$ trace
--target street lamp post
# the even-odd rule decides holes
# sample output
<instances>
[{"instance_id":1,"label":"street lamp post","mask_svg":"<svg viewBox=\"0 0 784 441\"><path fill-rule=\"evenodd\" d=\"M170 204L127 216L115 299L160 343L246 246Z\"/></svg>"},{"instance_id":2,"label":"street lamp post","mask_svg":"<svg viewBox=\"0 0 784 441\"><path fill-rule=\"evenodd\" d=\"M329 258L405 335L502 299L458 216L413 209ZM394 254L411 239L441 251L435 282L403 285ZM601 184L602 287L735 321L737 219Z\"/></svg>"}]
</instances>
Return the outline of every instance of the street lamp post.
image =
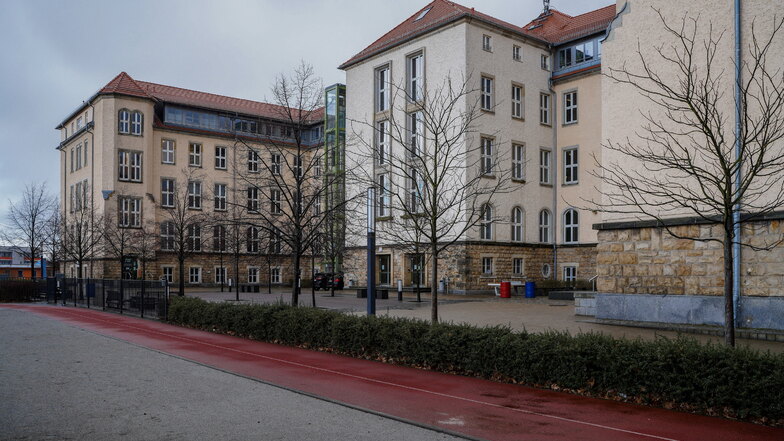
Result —
<instances>
[{"instance_id":1,"label":"street lamp post","mask_svg":"<svg viewBox=\"0 0 784 441\"><path fill-rule=\"evenodd\" d=\"M367 195L367 315L375 315L376 310L375 287L375 197L375 187L369 187Z\"/></svg>"}]
</instances>

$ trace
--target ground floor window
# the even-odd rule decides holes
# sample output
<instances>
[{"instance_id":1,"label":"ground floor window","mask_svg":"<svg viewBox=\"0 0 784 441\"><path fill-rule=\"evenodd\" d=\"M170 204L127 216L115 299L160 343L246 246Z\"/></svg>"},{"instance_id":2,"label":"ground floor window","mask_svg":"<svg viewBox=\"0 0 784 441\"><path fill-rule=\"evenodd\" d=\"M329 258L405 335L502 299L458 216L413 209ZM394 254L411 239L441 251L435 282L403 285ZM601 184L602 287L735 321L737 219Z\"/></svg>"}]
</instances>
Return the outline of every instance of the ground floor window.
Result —
<instances>
[{"instance_id":1,"label":"ground floor window","mask_svg":"<svg viewBox=\"0 0 784 441\"><path fill-rule=\"evenodd\" d=\"M201 267L190 267L189 270L189 283L193 284L197 284L201 283Z\"/></svg>"},{"instance_id":2,"label":"ground floor window","mask_svg":"<svg viewBox=\"0 0 784 441\"><path fill-rule=\"evenodd\" d=\"M271 267L270 278L270 282L273 284L280 284L281 282L281 272L279 267L273 267L272 269Z\"/></svg>"},{"instance_id":3,"label":"ground floor window","mask_svg":"<svg viewBox=\"0 0 784 441\"><path fill-rule=\"evenodd\" d=\"M226 282L226 268L224 267L215 267L215 283L218 284L225 284Z\"/></svg>"},{"instance_id":4,"label":"ground floor window","mask_svg":"<svg viewBox=\"0 0 784 441\"><path fill-rule=\"evenodd\" d=\"M575 281L577 277L576 272L577 270L576 266L564 266L563 269L563 280L566 281Z\"/></svg>"},{"instance_id":5,"label":"ground floor window","mask_svg":"<svg viewBox=\"0 0 784 441\"><path fill-rule=\"evenodd\" d=\"M162 278L165 280L169 283L173 283L173 272L174 268L170 266L164 266L166 267L162 267Z\"/></svg>"},{"instance_id":6,"label":"ground floor window","mask_svg":"<svg viewBox=\"0 0 784 441\"><path fill-rule=\"evenodd\" d=\"M491 257L483 257L482 260L482 274L485 275L492 275L493 273L493 258Z\"/></svg>"},{"instance_id":7,"label":"ground floor window","mask_svg":"<svg viewBox=\"0 0 784 441\"><path fill-rule=\"evenodd\" d=\"M512 263L513 274L517 275L521 275L524 274L524 263L523 258L513 258Z\"/></svg>"},{"instance_id":8,"label":"ground floor window","mask_svg":"<svg viewBox=\"0 0 784 441\"><path fill-rule=\"evenodd\" d=\"M259 270L258 267L248 267L248 283L254 284L258 283Z\"/></svg>"}]
</instances>

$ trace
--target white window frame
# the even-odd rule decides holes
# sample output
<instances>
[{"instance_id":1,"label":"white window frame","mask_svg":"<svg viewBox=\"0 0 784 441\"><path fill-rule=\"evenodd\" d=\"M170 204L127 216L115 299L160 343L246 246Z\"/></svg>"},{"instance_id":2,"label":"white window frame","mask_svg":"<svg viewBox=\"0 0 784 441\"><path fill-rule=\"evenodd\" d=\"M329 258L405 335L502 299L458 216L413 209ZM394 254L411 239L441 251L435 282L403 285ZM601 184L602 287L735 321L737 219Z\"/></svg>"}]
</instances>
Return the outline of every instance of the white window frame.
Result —
<instances>
[{"instance_id":1,"label":"white window frame","mask_svg":"<svg viewBox=\"0 0 784 441\"><path fill-rule=\"evenodd\" d=\"M271 208L270 210L271 214L282 214L281 203L281 190L277 189L271 189L270 192L270 196Z\"/></svg>"},{"instance_id":2,"label":"white window frame","mask_svg":"<svg viewBox=\"0 0 784 441\"><path fill-rule=\"evenodd\" d=\"M293 171L295 178L301 178L303 174L303 166L302 155L300 154L295 154L293 158Z\"/></svg>"},{"instance_id":3,"label":"white window frame","mask_svg":"<svg viewBox=\"0 0 784 441\"><path fill-rule=\"evenodd\" d=\"M491 35L483 34L482 39L482 49L489 52L492 52L492 39Z\"/></svg>"},{"instance_id":4,"label":"white window frame","mask_svg":"<svg viewBox=\"0 0 784 441\"><path fill-rule=\"evenodd\" d=\"M381 112L389 110L389 89L388 91L390 69L389 64L376 69L375 82L375 87L376 91L375 95L376 105L376 112Z\"/></svg>"},{"instance_id":5,"label":"white window frame","mask_svg":"<svg viewBox=\"0 0 784 441\"><path fill-rule=\"evenodd\" d=\"M544 209L539 212L538 218L539 242L542 243L552 243L552 215L550 211L546 209Z\"/></svg>"},{"instance_id":6,"label":"white window frame","mask_svg":"<svg viewBox=\"0 0 784 441\"><path fill-rule=\"evenodd\" d=\"M274 267L270 268L270 283L273 284L280 284L281 282L281 268L279 267Z\"/></svg>"},{"instance_id":7,"label":"white window frame","mask_svg":"<svg viewBox=\"0 0 784 441\"><path fill-rule=\"evenodd\" d=\"M214 267L214 283L217 284L226 284L227 282L227 268L225 267L218 266Z\"/></svg>"},{"instance_id":8,"label":"white window frame","mask_svg":"<svg viewBox=\"0 0 784 441\"><path fill-rule=\"evenodd\" d=\"M84 155L83 166L87 166L88 164L88 156L89 144L87 140L84 140L84 147L83 151Z\"/></svg>"},{"instance_id":9,"label":"white window frame","mask_svg":"<svg viewBox=\"0 0 784 441\"><path fill-rule=\"evenodd\" d=\"M544 148L540 148L539 153L539 183L543 185L551 185L552 183L551 169L552 159L552 150Z\"/></svg>"},{"instance_id":10,"label":"white window frame","mask_svg":"<svg viewBox=\"0 0 784 441\"><path fill-rule=\"evenodd\" d=\"M259 282L259 278L260 272L259 267L255 266L248 266L247 269L247 283L252 284L258 284Z\"/></svg>"},{"instance_id":11,"label":"white window frame","mask_svg":"<svg viewBox=\"0 0 784 441\"><path fill-rule=\"evenodd\" d=\"M482 276L492 276L494 273L494 258L489 256L481 257L481 266Z\"/></svg>"},{"instance_id":12,"label":"white window frame","mask_svg":"<svg viewBox=\"0 0 784 441\"><path fill-rule=\"evenodd\" d=\"M259 172L259 156L257 152L252 149L248 149L248 172L255 173Z\"/></svg>"},{"instance_id":13,"label":"white window frame","mask_svg":"<svg viewBox=\"0 0 784 441\"><path fill-rule=\"evenodd\" d=\"M409 156L421 156L424 150L424 130L421 111L408 113L408 122L409 150L408 152Z\"/></svg>"},{"instance_id":14,"label":"white window frame","mask_svg":"<svg viewBox=\"0 0 784 441\"><path fill-rule=\"evenodd\" d=\"M511 106L511 114L512 118L520 119L524 119L524 87L521 85L513 83L511 89L512 93Z\"/></svg>"},{"instance_id":15,"label":"white window frame","mask_svg":"<svg viewBox=\"0 0 784 441\"><path fill-rule=\"evenodd\" d=\"M227 185L220 183L214 183L214 211L227 211Z\"/></svg>"},{"instance_id":16,"label":"white window frame","mask_svg":"<svg viewBox=\"0 0 784 441\"><path fill-rule=\"evenodd\" d=\"M201 181L188 181L188 209L202 209L202 185Z\"/></svg>"},{"instance_id":17,"label":"white window frame","mask_svg":"<svg viewBox=\"0 0 784 441\"><path fill-rule=\"evenodd\" d=\"M175 225L170 221L165 221L160 224L161 232L161 251L173 251L175 247Z\"/></svg>"},{"instance_id":18,"label":"white window frame","mask_svg":"<svg viewBox=\"0 0 784 441\"><path fill-rule=\"evenodd\" d=\"M198 252L202 250L202 244L201 225L192 224L188 226L186 233L186 241L187 249L194 252Z\"/></svg>"},{"instance_id":19,"label":"white window frame","mask_svg":"<svg viewBox=\"0 0 784 441\"><path fill-rule=\"evenodd\" d=\"M480 240L493 240L493 207L489 204L483 204L481 208L481 217L479 225L480 227Z\"/></svg>"},{"instance_id":20,"label":"white window frame","mask_svg":"<svg viewBox=\"0 0 784 441\"><path fill-rule=\"evenodd\" d=\"M525 180L525 145L521 143L512 143L512 179L521 181Z\"/></svg>"},{"instance_id":21,"label":"white window frame","mask_svg":"<svg viewBox=\"0 0 784 441\"><path fill-rule=\"evenodd\" d=\"M578 95L576 89L571 91L565 92L563 94L564 118L564 125L571 124L576 124L578 121Z\"/></svg>"},{"instance_id":22,"label":"white window frame","mask_svg":"<svg viewBox=\"0 0 784 441\"><path fill-rule=\"evenodd\" d=\"M227 147L223 146L215 146L215 169L223 170L227 170Z\"/></svg>"},{"instance_id":23,"label":"white window frame","mask_svg":"<svg viewBox=\"0 0 784 441\"><path fill-rule=\"evenodd\" d=\"M130 181L130 151L120 150L118 153L118 180L123 181Z\"/></svg>"},{"instance_id":24,"label":"white window frame","mask_svg":"<svg viewBox=\"0 0 784 441\"><path fill-rule=\"evenodd\" d=\"M161 272L162 278L168 282L171 285L174 281L174 267L170 265L164 265L162 266L161 267Z\"/></svg>"},{"instance_id":25,"label":"white window frame","mask_svg":"<svg viewBox=\"0 0 784 441\"><path fill-rule=\"evenodd\" d=\"M385 174L381 174L377 176L378 182L378 210L377 217L386 217L390 215L390 189L389 176Z\"/></svg>"},{"instance_id":26,"label":"white window frame","mask_svg":"<svg viewBox=\"0 0 784 441\"><path fill-rule=\"evenodd\" d=\"M141 224L141 199L132 197L120 197L118 200L118 209L119 213L118 218L118 226L124 228L138 228Z\"/></svg>"},{"instance_id":27,"label":"white window frame","mask_svg":"<svg viewBox=\"0 0 784 441\"><path fill-rule=\"evenodd\" d=\"M201 284L202 282L202 273L201 269L203 269L199 266L190 266L189 269L189 284Z\"/></svg>"},{"instance_id":28,"label":"white window frame","mask_svg":"<svg viewBox=\"0 0 784 441\"><path fill-rule=\"evenodd\" d=\"M516 206L512 208L511 217L511 238L512 242L524 242L524 221L525 213L521 206Z\"/></svg>"},{"instance_id":29,"label":"white window frame","mask_svg":"<svg viewBox=\"0 0 784 441\"><path fill-rule=\"evenodd\" d=\"M579 183L578 174L578 147L571 147L563 150L563 167L564 185L573 185Z\"/></svg>"},{"instance_id":30,"label":"white window frame","mask_svg":"<svg viewBox=\"0 0 784 441\"><path fill-rule=\"evenodd\" d=\"M407 57L407 94L410 102L418 102L422 100L424 96L424 55L422 51Z\"/></svg>"},{"instance_id":31,"label":"white window frame","mask_svg":"<svg viewBox=\"0 0 784 441\"><path fill-rule=\"evenodd\" d=\"M118 132L121 134L130 134L130 111L127 109L121 109L118 113Z\"/></svg>"},{"instance_id":32,"label":"white window frame","mask_svg":"<svg viewBox=\"0 0 784 441\"><path fill-rule=\"evenodd\" d=\"M539 109L540 117L540 123L546 125L551 125L551 111L550 113L551 105L551 95L547 93L540 93Z\"/></svg>"},{"instance_id":33,"label":"white window frame","mask_svg":"<svg viewBox=\"0 0 784 441\"><path fill-rule=\"evenodd\" d=\"M131 134L137 136L141 136L143 132L143 114L139 111L134 111L131 115Z\"/></svg>"},{"instance_id":34,"label":"white window frame","mask_svg":"<svg viewBox=\"0 0 784 441\"><path fill-rule=\"evenodd\" d=\"M520 257L513 257L512 260L512 271L513 275L518 275L518 276L526 274L525 273L525 262L524 258Z\"/></svg>"},{"instance_id":35,"label":"white window frame","mask_svg":"<svg viewBox=\"0 0 784 441\"><path fill-rule=\"evenodd\" d=\"M76 151L75 153L76 157L76 164L75 169L78 170L82 168L82 144L80 144L76 146Z\"/></svg>"},{"instance_id":36,"label":"white window frame","mask_svg":"<svg viewBox=\"0 0 784 441\"><path fill-rule=\"evenodd\" d=\"M563 281L576 281L577 279L577 266L573 265L566 265L562 267Z\"/></svg>"},{"instance_id":37,"label":"white window frame","mask_svg":"<svg viewBox=\"0 0 784 441\"><path fill-rule=\"evenodd\" d=\"M175 141L168 139L162 139L161 144L161 162L164 164L175 164Z\"/></svg>"},{"instance_id":38,"label":"white window frame","mask_svg":"<svg viewBox=\"0 0 784 441\"><path fill-rule=\"evenodd\" d=\"M170 208L174 207L174 202L176 182L175 179L169 178L161 178L161 206L164 207Z\"/></svg>"},{"instance_id":39,"label":"white window frame","mask_svg":"<svg viewBox=\"0 0 784 441\"><path fill-rule=\"evenodd\" d=\"M246 207L249 212L258 212L259 208L259 191L258 187L253 186L249 186L246 191L247 201Z\"/></svg>"},{"instance_id":40,"label":"white window frame","mask_svg":"<svg viewBox=\"0 0 784 441\"><path fill-rule=\"evenodd\" d=\"M512 56L513 60L518 61L522 61L522 50L521 46L515 45L513 45L512 54Z\"/></svg>"},{"instance_id":41,"label":"white window frame","mask_svg":"<svg viewBox=\"0 0 784 441\"><path fill-rule=\"evenodd\" d=\"M389 121L385 120L376 122L376 157L377 165L382 166L386 166L390 158L389 125Z\"/></svg>"},{"instance_id":42,"label":"white window frame","mask_svg":"<svg viewBox=\"0 0 784 441\"><path fill-rule=\"evenodd\" d=\"M494 172L493 162L494 152L493 138L482 136L480 139L480 174L486 176L492 176Z\"/></svg>"},{"instance_id":43,"label":"white window frame","mask_svg":"<svg viewBox=\"0 0 784 441\"><path fill-rule=\"evenodd\" d=\"M246 251L249 253L258 253L260 244L260 232L258 228L254 226L249 226L246 230Z\"/></svg>"},{"instance_id":44,"label":"white window frame","mask_svg":"<svg viewBox=\"0 0 784 441\"><path fill-rule=\"evenodd\" d=\"M540 57L540 65L541 69L548 71L550 70L550 56L545 54L541 54Z\"/></svg>"},{"instance_id":45,"label":"white window frame","mask_svg":"<svg viewBox=\"0 0 784 441\"><path fill-rule=\"evenodd\" d=\"M280 175L281 173L281 155L274 152L271 156L271 167L270 167L272 175Z\"/></svg>"},{"instance_id":46,"label":"white window frame","mask_svg":"<svg viewBox=\"0 0 784 441\"><path fill-rule=\"evenodd\" d=\"M487 111L493 111L494 99L493 100L494 90L494 79L488 76L482 75L480 84L481 100L481 109Z\"/></svg>"},{"instance_id":47,"label":"white window frame","mask_svg":"<svg viewBox=\"0 0 784 441\"><path fill-rule=\"evenodd\" d=\"M573 208L569 208L564 211L562 218L563 230L562 229L563 239L563 243L568 244L574 244L579 242L579 214L577 210Z\"/></svg>"},{"instance_id":48,"label":"white window frame","mask_svg":"<svg viewBox=\"0 0 784 441\"><path fill-rule=\"evenodd\" d=\"M217 224L219 225L214 225L213 230L212 239L213 237L213 251L220 252L227 252L227 234L225 225Z\"/></svg>"},{"instance_id":49,"label":"white window frame","mask_svg":"<svg viewBox=\"0 0 784 441\"><path fill-rule=\"evenodd\" d=\"M203 146L201 143L191 142L189 144L189 166L194 167L202 167L202 150Z\"/></svg>"},{"instance_id":50,"label":"white window frame","mask_svg":"<svg viewBox=\"0 0 784 441\"><path fill-rule=\"evenodd\" d=\"M130 174L129 181L134 182L142 182L142 152L130 152Z\"/></svg>"}]
</instances>

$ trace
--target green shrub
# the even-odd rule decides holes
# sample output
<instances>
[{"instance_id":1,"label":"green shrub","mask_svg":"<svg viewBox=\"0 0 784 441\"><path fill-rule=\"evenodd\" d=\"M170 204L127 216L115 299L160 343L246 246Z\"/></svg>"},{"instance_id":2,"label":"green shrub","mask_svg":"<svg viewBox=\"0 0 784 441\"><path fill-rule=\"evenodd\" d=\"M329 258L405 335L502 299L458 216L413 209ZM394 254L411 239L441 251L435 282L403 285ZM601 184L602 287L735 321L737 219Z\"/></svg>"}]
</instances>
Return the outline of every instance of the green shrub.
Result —
<instances>
[{"instance_id":1,"label":"green shrub","mask_svg":"<svg viewBox=\"0 0 784 441\"><path fill-rule=\"evenodd\" d=\"M564 332L520 333L501 326L481 328L467 325L442 324L432 325L420 320L398 318L355 316L338 312L308 308L295 308L281 304L252 306L210 303L194 298L173 298L168 320L176 324L246 337L258 340L330 351L352 356L484 378L574 391L596 396L618 397L642 403L777 422L784 418L784 355L713 344L703 344L691 338L659 339L652 341L616 339L602 334L591 333L572 336Z\"/></svg>"}]
</instances>

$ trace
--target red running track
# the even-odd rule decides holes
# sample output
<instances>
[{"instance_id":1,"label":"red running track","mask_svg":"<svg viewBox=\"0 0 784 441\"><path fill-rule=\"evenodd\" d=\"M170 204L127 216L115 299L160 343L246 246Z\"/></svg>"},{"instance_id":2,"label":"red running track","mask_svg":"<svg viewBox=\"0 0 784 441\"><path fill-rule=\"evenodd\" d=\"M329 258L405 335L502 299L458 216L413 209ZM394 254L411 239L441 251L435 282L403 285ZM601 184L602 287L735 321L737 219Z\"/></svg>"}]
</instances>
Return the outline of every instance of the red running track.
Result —
<instances>
[{"instance_id":1,"label":"red running track","mask_svg":"<svg viewBox=\"0 0 784 441\"><path fill-rule=\"evenodd\" d=\"M784 430L734 421L579 396L527 387L421 370L249 340L179 327L156 322L92 310L36 305L3 305L2 307L32 312L91 331L223 370L363 409L468 437L493 440L710 440L784 440Z\"/></svg>"}]
</instances>

